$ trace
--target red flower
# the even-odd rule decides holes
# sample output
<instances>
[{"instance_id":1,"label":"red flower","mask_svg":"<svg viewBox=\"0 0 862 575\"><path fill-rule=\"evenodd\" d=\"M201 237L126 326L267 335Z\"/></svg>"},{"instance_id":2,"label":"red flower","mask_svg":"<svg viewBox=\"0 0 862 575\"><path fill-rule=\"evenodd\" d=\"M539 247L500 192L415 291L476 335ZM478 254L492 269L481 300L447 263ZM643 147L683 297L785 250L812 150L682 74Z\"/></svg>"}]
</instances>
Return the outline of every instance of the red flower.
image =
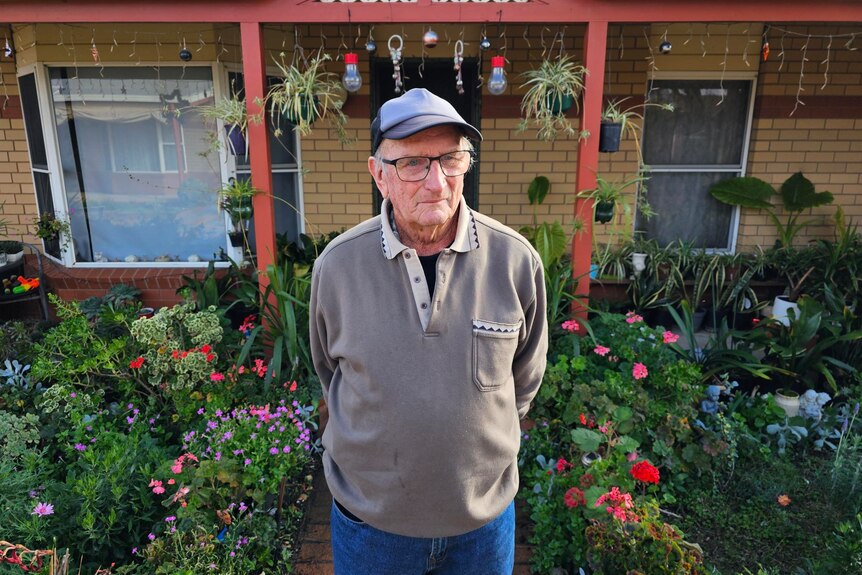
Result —
<instances>
[{"instance_id":1,"label":"red flower","mask_svg":"<svg viewBox=\"0 0 862 575\"><path fill-rule=\"evenodd\" d=\"M658 484L660 477L659 470L647 461L641 461L632 466L630 473L634 479L646 483Z\"/></svg>"},{"instance_id":2,"label":"red flower","mask_svg":"<svg viewBox=\"0 0 862 575\"><path fill-rule=\"evenodd\" d=\"M203 344L205 345L201 346L200 351L205 354L209 354L210 353L212 349L210 345L208 344Z\"/></svg>"},{"instance_id":3,"label":"red flower","mask_svg":"<svg viewBox=\"0 0 862 575\"><path fill-rule=\"evenodd\" d=\"M570 469L574 466L563 458L560 458L557 462L556 467L557 473L562 473L569 469Z\"/></svg>"},{"instance_id":4,"label":"red flower","mask_svg":"<svg viewBox=\"0 0 862 575\"><path fill-rule=\"evenodd\" d=\"M587 425L587 421L586 417L584 413L581 413L579 417L580 421L582 425Z\"/></svg>"},{"instance_id":5,"label":"red flower","mask_svg":"<svg viewBox=\"0 0 862 575\"><path fill-rule=\"evenodd\" d=\"M206 356L206 360L207 362L211 362L215 357L215 354L213 353L207 353Z\"/></svg>"},{"instance_id":6,"label":"red flower","mask_svg":"<svg viewBox=\"0 0 862 575\"><path fill-rule=\"evenodd\" d=\"M134 360L130 361L129 366L132 369L140 369L145 361L144 358L139 356L139 357Z\"/></svg>"},{"instance_id":7,"label":"red flower","mask_svg":"<svg viewBox=\"0 0 862 575\"><path fill-rule=\"evenodd\" d=\"M579 482L582 488L586 489L592 486L595 482L594 475L586 473L580 477Z\"/></svg>"},{"instance_id":8,"label":"red flower","mask_svg":"<svg viewBox=\"0 0 862 575\"><path fill-rule=\"evenodd\" d=\"M580 489L576 487L573 487L566 491L564 498L564 502L567 507L572 508L578 507L580 505L585 505L586 501L584 492Z\"/></svg>"}]
</instances>

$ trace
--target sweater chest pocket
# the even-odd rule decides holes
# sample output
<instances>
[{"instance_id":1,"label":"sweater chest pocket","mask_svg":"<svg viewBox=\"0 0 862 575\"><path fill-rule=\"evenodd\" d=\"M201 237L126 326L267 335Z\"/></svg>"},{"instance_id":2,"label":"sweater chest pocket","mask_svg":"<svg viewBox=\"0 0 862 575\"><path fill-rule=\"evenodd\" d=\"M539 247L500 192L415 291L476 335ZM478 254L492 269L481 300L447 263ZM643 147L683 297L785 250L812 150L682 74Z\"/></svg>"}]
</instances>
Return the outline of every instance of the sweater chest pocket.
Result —
<instances>
[{"instance_id":1,"label":"sweater chest pocket","mask_svg":"<svg viewBox=\"0 0 862 575\"><path fill-rule=\"evenodd\" d=\"M474 319L472 331L473 353L473 381L480 391L493 391L498 389L512 377L513 358L517 349L522 322L513 324Z\"/></svg>"}]
</instances>

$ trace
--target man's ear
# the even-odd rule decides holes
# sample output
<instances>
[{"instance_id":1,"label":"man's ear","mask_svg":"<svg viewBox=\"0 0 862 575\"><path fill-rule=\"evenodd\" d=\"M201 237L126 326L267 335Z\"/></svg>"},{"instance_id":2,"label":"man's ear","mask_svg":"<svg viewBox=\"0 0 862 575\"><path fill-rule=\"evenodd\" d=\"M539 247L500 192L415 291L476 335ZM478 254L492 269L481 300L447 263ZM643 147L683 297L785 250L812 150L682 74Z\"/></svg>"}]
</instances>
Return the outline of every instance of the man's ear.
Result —
<instances>
[{"instance_id":1,"label":"man's ear","mask_svg":"<svg viewBox=\"0 0 862 575\"><path fill-rule=\"evenodd\" d=\"M384 166L383 164L377 162L374 156L370 156L368 159L368 169L374 180L383 198L388 198L388 192L382 174Z\"/></svg>"}]
</instances>

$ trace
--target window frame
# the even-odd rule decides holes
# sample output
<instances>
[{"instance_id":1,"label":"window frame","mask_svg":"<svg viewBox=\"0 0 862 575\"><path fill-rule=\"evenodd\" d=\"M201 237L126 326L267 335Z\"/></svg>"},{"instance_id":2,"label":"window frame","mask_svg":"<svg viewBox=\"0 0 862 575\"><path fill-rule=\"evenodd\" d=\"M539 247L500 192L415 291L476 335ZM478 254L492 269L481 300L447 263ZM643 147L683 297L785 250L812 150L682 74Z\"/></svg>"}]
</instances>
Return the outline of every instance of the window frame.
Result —
<instances>
[{"instance_id":1,"label":"window frame","mask_svg":"<svg viewBox=\"0 0 862 575\"><path fill-rule=\"evenodd\" d=\"M745 117L747 122L744 128L740 164L705 164L701 165L683 164L649 164L649 173L681 173L724 172L731 176L746 176L751 137L758 76L756 71L713 72L691 71L665 71L655 70L648 75L647 96L651 90L654 80L704 81L726 80L731 81L747 81L751 84ZM737 248L740 219L740 206L733 206L728 231L728 245L724 248L704 248L705 253L734 254ZM645 141L641 133L641 145L645 155ZM646 120L642 129L646 128Z\"/></svg>"},{"instance_id":2,"label":"window frame","mask_svg":"<svg viewBox=\"0 0 862 575\"><path fill-rule=\"evenodd\" d=\"M68 207L60 157L59 142L56 123L54 117L49 68L74 68L75 62L63 60L45 60L19 67L16 73L16 78L29 74L35 74L38 107L41 118L51 192L56 216L68 221ZM73 248L61 251L61 259L45 252L46 257L65 267L105 269L103 268L206 268L211 261L191 262L186 261L174 262L76 262ZM226 95L226 73L224 64L213 62L204 62L192 66L200 68L210 68L212 77L214 97L219 98ZM233 159L224 145L219 148L219 158L221 181L226 182L234 170L230 170L229 164ZM232 248L228 236L230 222L228 216L224 213L223 218L225 252L232 259L239 261L242 257L241 248ZM141 61L138 65L152 67L165 66L165 62ZM120 67L129 67L128 63L112 62L103 64L104 68ZM226 268L232 265L230 261L213 261L216 268ZM216 129L220 142L225 143L224 130ZM187 169L185 146L185 136L183 132L183 141L184 169ZM191 64L169 66L183 68ZM43 174L45 170L34 170Z\"/></svg>"}]
</instances>

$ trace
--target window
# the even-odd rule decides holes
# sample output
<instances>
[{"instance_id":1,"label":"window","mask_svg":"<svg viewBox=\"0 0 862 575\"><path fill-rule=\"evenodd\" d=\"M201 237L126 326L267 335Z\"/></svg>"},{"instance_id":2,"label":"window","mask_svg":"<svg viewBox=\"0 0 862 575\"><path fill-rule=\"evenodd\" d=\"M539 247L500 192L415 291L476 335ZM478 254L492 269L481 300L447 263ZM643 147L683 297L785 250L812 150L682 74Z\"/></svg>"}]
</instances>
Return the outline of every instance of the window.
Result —
<instances>
[{"instance_id":1,"label":"window","mask_svg":"<svg viewBox=\"0 0 862 575\"><path fill-rule=\"evenodd\" d=\"M647 108L644 122L643 145L644 162L649 168L647 200L657 215L647 220L638 214L637 229L664 246L679 239L691 242L695 247L716 250L734 250L738 213L733 207L717 202L708 193L709 187L717 181L743 174L753 88L751 80L697 80L655 79L651 85L650 101L674 104L674 113L668 113L653 107Z\"/></svg>"},{"instance_id":2,"label":"window","mask_svg":"<svg viewBox=\"0 0 862 575\"><path fill-rule=\"evenodd\" d=\"M222 259L227 243L225 221L217 206L216 192L221 186L220 161L211 148L212 128L195 110L196 106L212 102L214 88L211 67L161 67L157 69L146 67L122 67L88 68L50 67L48 73L64 189L70 220L76 262L183 262Z\"/></svg>"},{"instance_id":3,"label":"window","mask_svg":"<svg viewBox=\"0 0 862 575\"><path fill-rule=\"evenodd\" d=\"M35 74L31 73L19 77L19 84L25 127L36 194L37 206L40 214L54 214L54 206L50 182L50 174L41 118L39 110ZM44 240L44 248L46 253L58 258L61 256L59 239Z\"/></svg>"},{"instance_id":4,"label":"window","mask_svg":"<svg viewBox=\"0 0 862 575\"><path fill-rule=\"evenodd\" d=\"M270 129L270 154L274 203L275 230L278 235L283 235L287 241L297 241L302 230L302 214L301 195L299 185L299 150L298 139L291 125L284 125L280 136L274 136L274 130ZM251 175L247 156L237 156L236 176L241 179L249 179ZM234 92L241 95L244 90L244 74L231 72L229 76L229 84ZM250 229L249 246L255 248L253 224ZM274 77L268 77L268 82L273 83L279 80ZM270 114L266 114L267 122Z\"/></svg>"}]
</instances>

